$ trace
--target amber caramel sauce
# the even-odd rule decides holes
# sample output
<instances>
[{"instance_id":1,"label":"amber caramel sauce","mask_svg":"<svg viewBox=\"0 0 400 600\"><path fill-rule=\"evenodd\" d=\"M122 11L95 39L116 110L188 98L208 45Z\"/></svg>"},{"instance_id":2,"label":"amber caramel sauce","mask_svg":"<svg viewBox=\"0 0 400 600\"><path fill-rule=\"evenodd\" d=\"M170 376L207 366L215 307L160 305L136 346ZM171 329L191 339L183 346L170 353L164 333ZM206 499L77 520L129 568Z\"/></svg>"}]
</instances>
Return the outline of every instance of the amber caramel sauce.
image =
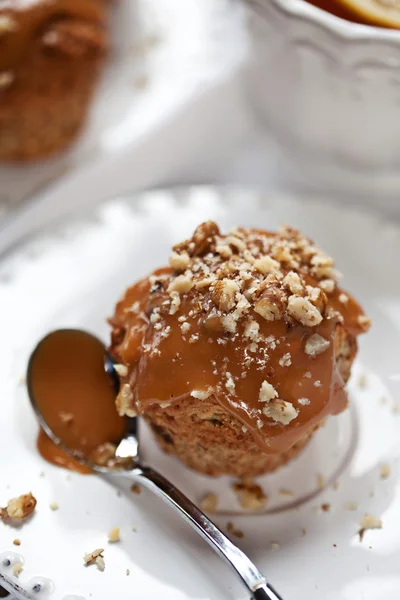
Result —
<instances>
[{"instance_id":1,"label":"amber caramel sauce","mask_svg":"<svg viewBox=\"0 0 400 600\"><path fill-rule=\"evenodd\" d=\"M340 0L304 0L320 9L333 15L353 23L378 27L389 28L389 25L385 25L384 23L376 21L372 15L369 20L367 14L363 15L355 12L341 3ZM397 28L394 25L393 28Z\"/></svg>"},{"instance_id":2,"label":"amber caramel sauce","mask_svg":"<svg viewBox=\"0 0 400 600\"><path fill-rule=\"evenodd\" d=\"M98 0L2 0L0 4L0 17L6 16L11 18L13 25L12 30L0 33L0 70L15 68L21 58L32 49L31 43L34 38L44 32L43 28L53 21L65 18L71 18L84 20L88 22L99 23L103 22L105 9L102 2Z\"/></svg>"},{"instance_id":3,"label":"amber caramel sauce","mask_svg":"<svg viewBox=\"0 0 400 600\"><path fill-rule=\"evenodd\" d=\"M115 409L115 394L104 370L104 348L100 342L86 333L72 330L62 330L51 333L39 345L34 354L29 367L28 382L30 394L35 400L38 408L48 426L67 448L72 449L86 457L99 446L107 442L118 443L125 433L126 423L124 418L119 417ZM38 449L43 458L52 463L73 470L86 473L90 471L52 442L44 432L40 431L37 442Z\"/></svg>"},{"instance_id":4,"label":"amber caramel sauce","mask_svg":"<svg viewBox=\"0 0 400 600\"><path fill-rule=\"evenodd\" d=\"M261 359L252 362L248 368L244 369L249 343L243 335L243 324L239 324L236 336L230 340L225 331L211 331L204 326L204 313L200 310L193 317L188 314L196 304L192 291L183 296L178 315L163 315L165 322L162 330L156 331L148 319L152 309L163 304L167 297L164 292L149 294L150 285L146 279L129 288L118 306L113 323L121 323L125 330L125 336L120 346L116 340L118 358L129 367L130 374L126 379L131 385L139 414L155 403L186 401L193 390L204 390L210 386L219 388L214 397L220 405L243 423L253 434L254 439L265 452L273 454L282 452L288 449L328 415L340 413L347 405L345 386L336 364L334 336L339 316L326 317L319 326L310 328L299 325L290 328L284 320L267 321L255 313L251 315L260 324L260 332L264 337L273 336L279 342L274 349L268 349L268 359L263 363L260 353L253 354ZM298 417L285 426L260 415L259 390L264 379L272 384L281 398L292 403L298 410ZM329 296L329 307L341 311L345 328L354 335L362 332L356 318L364 312L349 294L346 305L338 300L342 290L338 289ZM305 339L314 332L331 341L330 348L318 356L310 357L304 351ZM222 373L230 373L236 381L235 394L228 392ZM190 329L185 341L182 336L177 316L186 316ZM278 362L285 353L290 353L292 363L289 369ZM147 347L158 348L160 354L141 351L141 339ZM298 398L306 398L311 402L307 405L299 405ZM162 336L166 325L172 328L167 338ZM198 335L198 341L189 344L188 339L193 334ZM139 309L133 312L130 307L138 301ZM256 422L262 417L263 427L259 428ZM166 273L169 269L160 269L156 274ZM217 340L228 339L225 344Z\"/></svg>"}]
</instances>

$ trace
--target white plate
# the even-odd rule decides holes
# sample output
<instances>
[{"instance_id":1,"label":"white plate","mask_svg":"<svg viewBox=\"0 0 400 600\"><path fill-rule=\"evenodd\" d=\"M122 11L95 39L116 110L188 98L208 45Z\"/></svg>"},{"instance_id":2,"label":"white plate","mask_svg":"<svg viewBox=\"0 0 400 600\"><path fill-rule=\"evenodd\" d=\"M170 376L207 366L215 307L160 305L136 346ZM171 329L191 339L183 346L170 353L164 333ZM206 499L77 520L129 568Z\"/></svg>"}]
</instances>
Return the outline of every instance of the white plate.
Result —
<instances>
[{"instance_id":1,"label":"white plate","mask_svg":"<svg viewBox=\"0 0 400 600\"><path fill-rule=\"evenodd\" d=\"M224 229L239 224L273 228L282 222L294 224L311 236L336 258L339 269L346 273L344 285L363 303L375 326L360 342L360 351L351 384L352 411L328 422L297 461L261 481L270 499L267 515L242 515L226 479L215 480L192 473L173 458L161 455L147 434L143 435L148 459L198 502L206 491L217 490L225 513L216 515L215 521L225 528L230 519L245 535L238 542L287 600L377 600L397 600L400 596L400 492L398 466L400 427L396 398L399 394L400 300L398 256L400 252L400 226L355 209L280 197L266 197L255 191L206 187L150 192L136 197L113 200L68 223L57 223L33 238L22 240L0 261L0 328L3 344L0 366L0 435L2 452L0 506L12 497L31 490L39 501L34 518L17 531L0 524L0 552L18 551L25 560L20 580L25 586L35 575L50 578L55 586L49 597L56 600L70 593L99 600L118 598L181 600L245 599L246 595L230 571L198 537L166 507L148 493L135 496L123 487L120 495L106 480L68 473L44 463L35 450L36 422L29 408L25 387L21 381L29 352L40 337L53 327L82 326L107 338L106 318L125 286L165 261L172 243L187 236L200 221L214 217ZM83 553L104 546L106 571L83 567ZM382 518L383 530L367 531L361 543L357 535L360 519L366 512ZM107 531L114 525L121 526L122 542L108 546ZM381 465L391 464L391 476L384 481L380 476ZM294 499L279 496L281 486L295 491ZM316 486L317 473L328 481L325 491ZM53 513L48 505L55 500L60 509ZM19 549L11 544L15 536L22 540ZM344 506L355 502L359 507L352 512ZM319 509L323 502L331 506L329 513Z\"/></svg>"}]
</instances>

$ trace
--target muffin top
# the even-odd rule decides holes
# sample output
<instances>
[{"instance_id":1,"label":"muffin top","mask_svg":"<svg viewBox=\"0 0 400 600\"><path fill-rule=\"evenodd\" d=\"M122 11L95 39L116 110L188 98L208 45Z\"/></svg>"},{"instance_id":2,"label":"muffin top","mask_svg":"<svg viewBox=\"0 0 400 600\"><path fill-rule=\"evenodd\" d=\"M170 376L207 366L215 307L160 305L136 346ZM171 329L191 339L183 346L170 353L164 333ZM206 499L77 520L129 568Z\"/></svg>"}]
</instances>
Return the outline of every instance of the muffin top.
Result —
<instances>
[{"instance_id":1,"label":"muffin top","mask_svg":"<svg viewBox=\"0 0 400 600\"><path fill-rule=\"evenodd\" d=\"M370 322L356 301L337 286L339 275L332 259L294 228L282 227L277 234L255 229L236 228L224 236L212 221L199 225L190 239L174 246L169 259L169 267L162 268L127 290L110 322L113 328L111 351L117 360L122 385L116 404L120 414L146 413L146 409L155 403L164 408L191 396L201 402L216 402L242 422L243 431L250 430L265 452L278 453L290 447L326 416L341 412L348 403L343 379L339 371L337 355L347 340L367 330Z\"/></svg>"}]
</instances>

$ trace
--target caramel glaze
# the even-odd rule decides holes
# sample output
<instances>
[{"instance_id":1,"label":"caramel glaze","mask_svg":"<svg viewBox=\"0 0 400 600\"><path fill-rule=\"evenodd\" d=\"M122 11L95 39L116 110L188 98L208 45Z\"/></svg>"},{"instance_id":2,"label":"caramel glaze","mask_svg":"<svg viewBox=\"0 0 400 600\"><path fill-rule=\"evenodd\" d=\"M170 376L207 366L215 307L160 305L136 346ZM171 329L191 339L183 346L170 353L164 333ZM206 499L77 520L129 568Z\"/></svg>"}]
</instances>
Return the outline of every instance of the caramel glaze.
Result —
<instances>
[{"instance_id":1,"label":"caramel glaze","mask_svg":"<svg viewBox=\"0 0 400 600\"><path fill-rule=\"evenodd\" d=\"M64 451L51 440L44 431L43 429L40 429L37 439L37 448L40 454L47 462L66 469L84 474L88 474L92 473L92 470L81 463L76 459L75 459Z\"/></svg>"},{"instance_id":2,"label":"caramel glaze","mask_svg":"<svg viewBox=\"0 0 400 600\"><path fill-rule=\"evenodd\" d=\"M65 446L87 457L105 442L118 443L125 433L126 421L117 415L115 408L115 394L104 370L104 347L97 339L83 332L69 330L52 332L39 345L34 354L29 367L28 384L30 393L49 427ZM41 430L38 437L37 446L42 457L53 464L84 473L91 472L59 447Z\"/></svg>"},{"instance_id":3,"label":"caramel glaze","mask_svg":"<svg viewBox=\"0 0 400 600\"><path fill-rule=\"evenodd\" d=\"M162 306L168 297L164 291L151 293L149 281L143 280L130 288L117 306L115 317L110 321L114 328L113 347L118 359L128 367L130 373L124 381L130 383L134 396L134 403L139 413L144 413L153 403L182 402L189 397L192 390L205 390L209 385L218 390L212 395L218 403L247 427L264 452L273 454L284 452L328 415L340 413L347 406L347 393L336 363L334 338L340 315L326 317L318 327L289 326L284 320L267 321L255 313L251 316L260 324L260 333L267 337L272 335L280 343L267 347L268 357L264 363L263 346L255 355L259 360L253 361L243 377L245 360L248 355L248 341L242 336L243 324L234 335L205 328L205 316L200 307L195 315L189 316L189 311L195 308L197 295L191 291L183 296L178 315L162 315L166 325L171 327L170 335L163 337L164 326L161 331L156 331L148 318L155 306ZM287 425L273 422L262 414L259 399L260 386L265 379L275 387L281 399L292 402L299 416ZM346 305L338 300L343 290L337 288L329 297L329 306L340 312L344 320L344 327L352 336L362 332L356 318L363 314L361 307L349 294ZM312 358L304 352L305 339L316 332L331 342L328 350ZM184 341L177 317L184 314L191 327ZM230 373L236 382L235 396L224 385L226 372ZM279 359L290 351L292 363L290 367L280 366ZM172 272L168 267L154 272L158 275ZM198 341L189 344L189 336L198 334ZM311 402L306 405L299 404L298 398L306 398ZM130 309L137 301L140 305L135 312ZM256 423L261 419L264 426L260 429ZM308 277L307 283L312 284L316 282ZM160 354L151 351L158 348ZM218 343L223 338L227 343Z\"/></svg>"},{"instance_id":4,"label":"caramel glaze","mask_svg":"<svg viewBox=\"0 0 400 600\"><path fill-rule=\"evenodd\" d=\"M0 0L0 17L9 17L12 25L9 31L0 31L0 70L14 69L30 50L33 39L42 33L45 26L60 19L71 18L93 23L103 24L105 15L105 7L102 0Z\"/></svg>"}]
</instances>

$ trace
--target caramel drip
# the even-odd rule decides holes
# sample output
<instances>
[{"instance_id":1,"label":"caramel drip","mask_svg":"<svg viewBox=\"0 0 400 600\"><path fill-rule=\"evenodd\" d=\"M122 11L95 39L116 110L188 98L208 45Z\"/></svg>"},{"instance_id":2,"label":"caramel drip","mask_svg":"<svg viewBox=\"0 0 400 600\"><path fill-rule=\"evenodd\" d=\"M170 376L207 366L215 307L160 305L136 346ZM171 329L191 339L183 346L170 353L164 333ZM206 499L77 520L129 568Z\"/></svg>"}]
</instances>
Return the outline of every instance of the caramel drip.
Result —
<instances>
[{"instance_id":1,"label":"caramel drip","mask_svg":"<svg viewBox=\"0 0 400 600\"><path fill-rule=\"evenodd\" d=\"M101 0L2 0L0 4L0 17L10 17L11 27L9 31L0 31L0 70L7 70L15 68L19 62L31 48L31 44L36 36L43 32L43 28L50 22L60 19L67 18L79 19L87 22L98 23L103 23L105 9Z\"/></svg>"},{"instance_id":2,"label":"caramel drip","mask_svg":"<svg viewBox=\"0 0 400 600\"><path fill-rule=\"evenodd\" d=\"M119 359L131 368L127 380L131 385L139 413L144 413L154 403L181 402L188 398L193 390L212 388L215 400L252 432L253 436L265 453L280 453L288 449L328 415L340 413L347 406L347 395L336 361L335 336L336 328L342 326L353 335L361 333L357 318L364 313L357 302L350 296L345 304L338 299L343 290L338 289L329 295L329 306L342 314L345 323L340 326L340 315L333 312L316 327L291 326L283 320L267 321L255 313L251 316L260 326L260 333L267 342L259 344L255 352L249 351L249 339L243 336L244 323L239 324L237 333L231 335L209 326L201 309L190 315L196 303L193 291L181 297L180 313L173 315L163 315L163 326L158 330L148 319L155 306L161 306L168 296L163 291L149 294L150 282L144 280L130 288L118 306L113 324L122 324L113 340ZM281 399L292 403L299 415L285 426L262 415L263 404L259 400L260 386L265 379L272 385ZM306 339L313 334L319 334L330 342L329 348L317 356L312 357L306 354L304 348ZM183 317L190 325L189 331L183 336L181 328ZM285 365L283 355L290 355L291 365ZM156 272L157 275L170 272L167 268ZM228 383L232 379L235 383L234 388ZM248 361L249 356L257 360Z\"/></svg>"}]
</instances>

